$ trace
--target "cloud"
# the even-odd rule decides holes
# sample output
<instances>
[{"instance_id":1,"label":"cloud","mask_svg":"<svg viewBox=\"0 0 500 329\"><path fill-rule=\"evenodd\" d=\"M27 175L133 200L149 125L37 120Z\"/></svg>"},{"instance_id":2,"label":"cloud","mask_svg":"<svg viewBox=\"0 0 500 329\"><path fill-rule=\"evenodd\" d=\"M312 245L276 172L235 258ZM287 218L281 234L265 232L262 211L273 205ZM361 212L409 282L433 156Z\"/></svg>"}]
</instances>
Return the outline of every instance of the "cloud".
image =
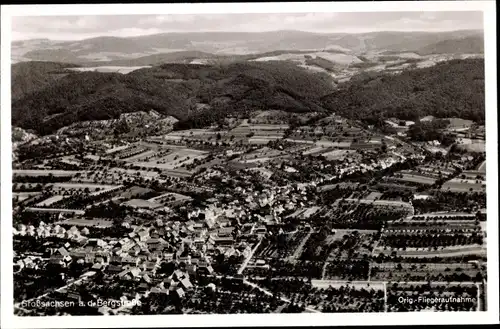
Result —
<instances>
[{"instance_id":1,"label":"cloud","mask_svg":"<svg viewBox=\"0 0 500 329\"><path fill-rule=\"evenodd\" d=\"M98 36L133 36L166 32L220 31L249 32L280 30L299 30L315 32L349 32L353 33L385 30L404 31L437 31L467 29L482 29L482 12L392 12L340 13L315 13L276 14L218 14L196 15L185 14L167 15L115 15L12 17L12 36L14 40L33 38L44 38L64 40L72 39L76 40Z\"/></svg>"}]
</instances>

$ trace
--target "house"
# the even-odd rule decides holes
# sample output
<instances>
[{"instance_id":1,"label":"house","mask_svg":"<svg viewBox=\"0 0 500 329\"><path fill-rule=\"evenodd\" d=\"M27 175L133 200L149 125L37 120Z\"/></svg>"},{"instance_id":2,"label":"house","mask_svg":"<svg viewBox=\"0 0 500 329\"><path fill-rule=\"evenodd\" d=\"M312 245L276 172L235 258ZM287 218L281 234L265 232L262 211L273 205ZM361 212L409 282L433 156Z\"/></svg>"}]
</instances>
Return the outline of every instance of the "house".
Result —
<instances>
[{"instance_id":1,"label":"house","mask_svg":"<svg viewBox=\"0 0 500 329\"><path fill-rule=\"evenodd\" d=\"M146 241L147 245L147 248L150 250L163 250L163 249L167 243L163 238L151 238Z\"/></svg>"},{"instance_id":2,"label":"house","mask_svg":"<svg viewBox=\"0 0 500 329\"><path fill-rule=\"evenodd\" d=\"M185 273L182 271L178 269L176 270L175 270L173 274L173 278L180 281L185 278L187 277L186 273Z\"/></svg>"},{"instance_id":3,"label":"house","mask_svg":"<svg viewBox=\"0 0 500 329\"><path fill-rule=\"evenodd\" d=\"M143 263L143 270L153 275L156 275L156 272L159 267L160 267L158 263L157 262L153 262L147 261Z\"/></svg>"},{"instance_id":4,"label":"house","mask_svg":"<svg viewBox=\"0 0 500 329\"><path fill-rule=\"evenodd\" d=\"M122 257L117 255L112 255L109 260L109 263L112 264L116 265L117 264L122 264Z\"/></svg>"},{"instance_id":5,"label":"house","mask_svg":"<svg viewBox=\"0 0 500 329\"><path fill-rule=\"evenodd\" d=\"M24 264L23 260L18 260L14 265L14 272L18 272L22 270L24 268Z\"/></svg>"},{"instance_id":6,"label":"house","mask_svg":"<svg viewBox=\"0 0 500 329\"><path fill-rule=\"evenodd\" d=\"M218 237L213 237L211 238L215 246L230 246L234 244L234 238L231 236L226 237L222 237L216 236Z\"/></svg>"},{"instance_id":7,"label":"house","mask_svg":"<svg viewBox=\"0 0 500 329\"><path fill-rule=\"evenodd\" d=\"M139 284L138 289L139 292L145 292L149 289L149 285L145 282L143 282Z\"/></svg>"},{"instance_id":8,"label":"house","mask_svg":"<svg viewBox=\"0 0 500 329\"><path fill-rule=\"evenodd\" d=\"M193 288L193 286L189 279L186 277L181 280L180 280L179 284L181 285L184 290L189 290Z\"/></svg>"},{"instance_id":9,"label":"house","mask_svg":"<svg viewBox=\"0 0 500 329\"><path fill-rule=\"evenodd\" d=\"M163 256L163 260L167 262L173 261L174 259L174 254L172 253L164 253Z\"/></svg>"},{"instance_id":10,"label":"house","mask_svg":"<svg viewBox=\"0 0 500 329\"><path fill-rule=\"evenodd\" d=\"M87 246L96 248L97 247L103 248L107 246L107 244L104 240L97 238L92 238L87 240L86 248Z\"/></svg>"},{"instance_id":11,"label":"house","mask_svg":"<svg viewBox=\"0 0 500 329\"><path fill-rule=\"evenodd\" d=\"M187 265L186 269L189 274L193 274L193 276L196 272L197 268L197 266L193 264L188 264L190 265Z\"/></svg>"},{"instance_id":12,"label":"house","mask_svg":"<svg viewBox=\"0 0 500 329\"><path fill-rule=\"evenodd\" d=\"M73 226L68 230L69 232L72 236L76 236L80 234L80 232L76 226Z\"/></svg>"},{"instance_id":13,"label":"house","mask_svg":"<svg viewBox=\"0 0 500 329\"><path fill-rule=\"evenodd\" d=\"M175 291L179 298L183 298L185 297L185 293L183 289L181 288L176 289Z\"/></svg>"},{"instance_id":14,"label":"house","mask_svg":"<svg viewBox=\"0 0 500 329\"><path fill-rule=\"evenodd\" d=\"M120 266L111 264L107 266L106 271L107 272L112 275L120 273L123 269L122 266Z\"/></svg>"},{"instance_id":15,"label":"house","mask_svg":"<svg viewBox=\"0 0 500 329\"><path fill-rule=\"evenodd\" d=\"M137 257L133 257L129 255L124 255L122 258L122 264L129 265L131 265L136 266L138 263L138 259Z\"/></svg>"},{"instance_id":16,"label":"house","mask_svg":"<svg viewBox=\"0 0 500 329\"><path fill-rule=\"evenodd\" d=\"M69 253L64 247L60 247L59 250L58 248L55 254L55 257L61 257L65 262L69 263L72 259L72 258Z\"/></svg>"},{"instance_id":17,"label":"house","mask_svg":"<svg viewBox=\"0 0 500 329\"><path fill-rule=\"evenodd\" d=\"M92 267L91 269L94 271L101 271L103 268L104 267L103 264L99 263L95 263Z\"/></svg>"},{"instance_id":18,"label":"house","mask_svg":"<svg viewBox=\"0 0 500 329\"><path fill-rule=\"evenodd\" d=\"M81 232L82 235L89 235L90 232L88 228L86 227L82 229Z\"/></svg>"},{"instance_id":19,"label":"house","mask_svg":"<svg viewBox=\"0 0 500 329\"><path fill-rule=\"evenodd\" d=\"M191 264L191 257L190 255L186 255L184 256L180 256L178 257L178 261L181 262L185 263L186 265Z\"/></svg>"},{"instance_id":20,"label":"house","mask_svg":"<svg viewBox=\"0 0 500 329\"><path fill-rule=\"evenodd\" d=\"M147 273L143 275L142 278L147 284L151 284L152 282L152 280L148 274Z\"/></svg>"},{"instance_id":21,"label":"house","mask_svg":"<svg viewBox=\"0 0 500 329\"><path fill-rule=\"evenodd\" d=\"M144 230L139 232L138 233L137 235L140 241L145 241L150 237L149 232L148 230Z\"/></svg>"},{"instance_id":22,"label":"house","mask_svg":"<svg viewBox=\"0 0 500 329\"><path fill-rule=\"evenodd\" d=\"M53 268L58 267L63 268L67 267L67 263L62 260L64 259L60 258L50 258L48 264L48 266Z\"/></svg>"}]
</instances>

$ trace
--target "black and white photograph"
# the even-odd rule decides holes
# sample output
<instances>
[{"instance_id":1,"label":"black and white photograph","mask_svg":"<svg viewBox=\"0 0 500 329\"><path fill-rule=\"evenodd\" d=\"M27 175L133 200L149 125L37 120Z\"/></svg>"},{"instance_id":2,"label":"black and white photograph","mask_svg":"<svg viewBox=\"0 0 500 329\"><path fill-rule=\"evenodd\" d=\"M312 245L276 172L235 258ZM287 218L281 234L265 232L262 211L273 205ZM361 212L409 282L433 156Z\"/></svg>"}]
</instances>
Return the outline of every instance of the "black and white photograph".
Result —
<instances>
[{"instance_id":1,"label":"black and white photograph","mask_svg":"<svg viewBox=\"0 0 500 329\"><path fill-rule=\"evenodd\" d=\"M494 1L416 2L304 3L105 5L2 6L2 201L2 327L69 327L169 325L207 326L331 324L451 323L498 323L498 177L496 85L496 22Z\"/></svg>"}]
</instances>

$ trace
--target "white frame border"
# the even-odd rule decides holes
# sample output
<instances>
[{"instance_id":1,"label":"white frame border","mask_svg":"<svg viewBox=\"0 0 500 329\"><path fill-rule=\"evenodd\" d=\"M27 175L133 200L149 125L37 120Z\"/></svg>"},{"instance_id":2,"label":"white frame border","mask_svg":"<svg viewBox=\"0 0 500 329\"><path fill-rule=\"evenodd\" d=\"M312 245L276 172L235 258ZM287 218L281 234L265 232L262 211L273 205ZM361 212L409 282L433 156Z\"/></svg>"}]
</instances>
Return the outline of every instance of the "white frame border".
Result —
<instances>
[{"instance_id":1,"label":"white frame border","mask_svg":"<svg viewBox=\"0 0 500 329\"><path fill-rule=\"evenodd\" d=\"M404 2L371 2L313 3L234 3L212 4L201 3L193 4L121 4L77 5L17 5L2 6L1 15L1 87L1 151L2 155L1 176L1 235L2 249L1 312L2 328L53 328L140 327L146 324L151 327L169 326L176 327L198 327L219 326L226 327L249 326L266 326L351 325L381 324L392 325L416 324L420 325L443 324L487 324L499 322L498 275L498 182L496 84L496 10L494 1L408 1ZM18 16L107 15L182 14L277 13L324 12L375 12L378 11L482 11L484 16L486 106L486 139L488 180L487 193L488 269L488 312L426 313L393 313L333 314L293 314L177 315L107 316L63 317L17 317L13 315L12 244L11 230L12 226L11 210L12 204L11 178L12 172L11 164L10 71L11 50L9 46L11 39L11 17Z\"/></svg>"}]
</instances>

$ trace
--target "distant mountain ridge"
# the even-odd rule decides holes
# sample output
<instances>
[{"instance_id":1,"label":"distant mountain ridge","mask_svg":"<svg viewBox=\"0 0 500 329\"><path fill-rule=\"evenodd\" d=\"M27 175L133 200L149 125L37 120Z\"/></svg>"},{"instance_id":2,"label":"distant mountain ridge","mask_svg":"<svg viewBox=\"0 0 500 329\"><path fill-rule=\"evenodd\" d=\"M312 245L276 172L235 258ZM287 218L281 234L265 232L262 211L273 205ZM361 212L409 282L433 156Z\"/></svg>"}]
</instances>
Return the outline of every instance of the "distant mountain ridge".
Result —
<instances>
[{"instance_id":1,"label":"distant mountain ridge","mask_svg":"<svg viewBox=\"0 0 500 329\"><path fill-rule=\"evenodd\" d=\"M322 107L318 101L322 96L333 91L333 86L329 75L313 74L293 64L284 62L246 62L215 66L201 65L167 64L150 68L141 69L128 74L89 72L69 74L12 102L12 123L16 126L35 130L42 135L52 133L60 128L81 121L114 119L125 113L153 110L164 115L170 115L182 121L180 125L188 127L202 127L228 115L258 109L274 109L295 112L322 111ZM32 63L18 63L19 67ZM14 80L13 88L17 88Z\"/></svg>"},{"instance_id":2,"label":"distant mountain ridge","mask_svg":"<svg viewBox=\"0 0 500 329\"><path fill-rule=\"evenodd\" d=\"M218 55L246 55L273 51L280 49L295 51L308 49L321 50L335 48L339 51L361 53L372 51L422 51L426 53L434 51L441 53L446 49L451 49L454 45L463 49L462 43L466 40L467 44L466 51L474 53L483 53L483 38L482 31L472 30L446 32L375 32L355 34L343 33L317 33L298 31L242 32L202 32L168 33L123 38L117 37L100 37L87 39L79 41L54 41L45 39L35 40L16 41L12 43L13 51L13 58L18 61L29 60L83 63L102 61L129 60L157 54L184 51L196 51Z\"/></svg>"},{"instance_id":3,"label":"distant mountain ridge","mask_svg":"<svg viewBox=\"0 0 500 329\"><path fill-rule=\"evenodd\" d=\"M284 61L254 62L250 61L216 65L166 64L140 69L127 74L94 72L66 73L67 64L30 62L16 64L12 86L13 90L18 90L36 72L37 79L29 86L38 86L12 100L12 125L26 129L33 129L40 135L50 134L65 126L82 121L115 119L124 113L143 111L155 111L165 116L172 116L179 120L176 124L176 129L183 129L207 127L229 116L241 115L260 110L278 110L297 113L314 112L334 112L349 118L376 124L385 118L392 117L413 120L426 116L467 118L479 122L484 122L484 61L480 59L467 59L440 62L436 66L405 71L398 75L376 72L366 72L356 76L350 81L334 86L331 77L324 73L313 73L292 63ZM46 77L55 73L63 69L63 75L56 78Z\"/></svg>"}]
</instances>

